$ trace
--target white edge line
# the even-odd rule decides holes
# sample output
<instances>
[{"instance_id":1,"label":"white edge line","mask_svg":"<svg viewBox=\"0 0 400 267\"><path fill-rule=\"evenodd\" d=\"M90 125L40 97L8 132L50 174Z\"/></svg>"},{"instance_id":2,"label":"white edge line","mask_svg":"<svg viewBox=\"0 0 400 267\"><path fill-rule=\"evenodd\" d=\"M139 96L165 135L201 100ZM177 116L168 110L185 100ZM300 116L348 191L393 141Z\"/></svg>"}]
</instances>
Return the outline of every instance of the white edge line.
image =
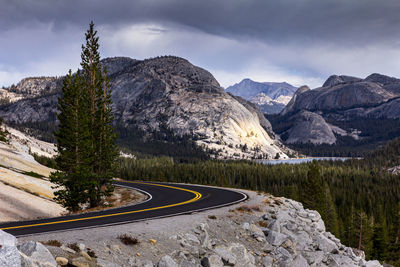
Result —
<instances>
[{"instance_id":1,"label":"white edge line","mask_svg":"<svg viewBox=\"0 0 400 267\"><path fill-rule=\"evenodd\" d=\"M59 233L72 231L79 230L83 230L97 228L112 226L118 225L122 225L132 223L152 220L165 218L172 217L180 215L187 215L192 213L204 211L233 205L244 201L248 199L248 195L238 190L229 189L213 186L188 184L184 184L187 185L202 187L209 187L218 188L237 193L241 194L243 197L242 199L232 202L204 208L193 210L176 213L154 217L127 221L114 223L99 225L91 226L76 228L61 230L55 230L37 233L32 234L20 235L16 235L17 238L23 237L34 236L39 236L43 234L51 233L55 232ZM152 195L144 190L136 189L147 194L151 197L150 199L140 203L133 205L134 206L151 200ZM137 189L133 187L129 187L129 188ZM169 183L172 184L179 184L177 183ZM185 183L180 183L183 184Z\"/></svg>"}]
</instances>

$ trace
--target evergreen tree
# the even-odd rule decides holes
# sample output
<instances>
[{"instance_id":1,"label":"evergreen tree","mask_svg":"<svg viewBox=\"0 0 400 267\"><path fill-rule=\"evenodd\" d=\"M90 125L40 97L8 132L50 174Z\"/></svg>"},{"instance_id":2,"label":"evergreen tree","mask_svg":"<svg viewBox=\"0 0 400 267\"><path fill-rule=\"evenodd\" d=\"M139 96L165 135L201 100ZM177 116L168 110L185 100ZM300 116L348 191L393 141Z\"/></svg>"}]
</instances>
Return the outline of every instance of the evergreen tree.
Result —
<instances>
[{"instance_id":1,"label":"evergreen tree","mask_svg":"<svg viewBox=\"0 0 400 267\"><path fill-rule=\"evenodd\" d=\"M6 130L3 130L3 118L0 117L0 141L5 142L7 141L7 134L8 134Z\"/></svg>"},{"instance_id":2,"label":"evergreen tree","mask_svg":"<svg viewBox=\"0 0 400 267\"><path fill-rule=\"evenodd\" d=\"M382 205L379 205L378 210L378 211L374 225L372 239L372 258L383 259L385 259L387 255L386 254L387 250L388 238L388 234L387 230L386 219L383 214L383 209Z\"/></svg>"},{"instance_id":3,"label":"evergreen tree","mask_svg":"<svg viewBox=\"0 0 400 267\"><path fill-rule=\"evenodd\" d=\"M323 219L325 223L325 225L328 231L332 232L333 234L338 235L339 233L339 229L338 218L335 205L333 201L330 189L327 183L324 183L324 189L323 187L324 193L324 205L323 210L324 210L322 214L324 215Z\"/></svg>"},{"instance_id":4,"label":"evergreen tree","mask_svg":"<svg viewBox=\"0 0 400 267\"><path fill-rule=\"evenodd\" d=\"M64 80L62 90L62 96L58 100L58 106L59 114L57 115L59 122L58 130L55 134L57 141L58 155L56 159L58 170L50 175L50 181L56 184L61 189L55 192L55 200L71 211L75 211L79 210L81 204L87 202L87 196L86 191L91 173L90 161L88 161L88 145L89 136L87 116L86 112L87 108L85 91L83 89L83 81L79 72L74 77L70 71Z\"/></svg>"},{"instance_id":5,"label":"evergreen tree","mask_svg":"<svg viewBox=\"0 0 400 267\"><path fill-rule=\"evenodd\" d=\"M94 25L92 21L86 34L86 45L82 46L81 63L82 69L72 76L71 70L64 80L61 97L58 106L59 111L58 118L60 123L58 130L55 135L59 152L56 162L59 170L51 175L51 181L58 185L61 189L55 193L57 201L70 210L78 210L81 204L89 202L91 207L98 206L104 196L109 196L113 192L112 180L116 170L116 160L118 156L118 151L115 144L116 134L112 125L113 119L111 93L111 84L106 74L100 63L99 47L97 33L94 29Z\"/></svg>"},{"instance_id":6,"label":"evergreen tree","mask_svg":"<svg viewBox=\"0 0 400 267\"><path fill-rule=\"evenodd\" d=\"M318 164L315 160L309 165L309 169L307 173L307 177L304 182L302 194L302 201L306 208L316 210L320 213L323 218L325 216L324 211L324 206L325 202L324 191L322 185L322 180Z\"/></svg>"},{"instance_id":7,"label":"evergreen tree","mask_svg":"<svg viewBox=\"0 0 400 267\"><path fill-rule=\"evenodd\" d=\"M93 174L90 180L89 197L90 206L94 207L99 205L102 197L110 195L113 192L112 179L116 169L116 160L118 156L118 151L115 142L116 136L114 127L112 125L113 119L111 93L111 83L106 74L106 70L102 68L100 61L99 46L97 33L94 29L94 23L91 22L88 30L85 35L86 39L86 45L82 46L81 65L86 83L86 88L88 99L88 105L90 140L90 158L93 168Z\"/></svg>"}]
</instances>

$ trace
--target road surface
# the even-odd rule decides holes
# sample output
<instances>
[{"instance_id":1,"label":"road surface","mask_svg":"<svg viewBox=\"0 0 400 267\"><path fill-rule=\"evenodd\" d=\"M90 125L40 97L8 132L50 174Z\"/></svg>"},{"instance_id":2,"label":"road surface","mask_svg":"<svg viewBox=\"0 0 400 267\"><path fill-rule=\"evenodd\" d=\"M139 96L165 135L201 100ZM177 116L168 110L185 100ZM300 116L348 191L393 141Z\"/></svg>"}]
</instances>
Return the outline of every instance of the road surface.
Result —
<instances>
[{"instance_id":1,"label":"road surface","mask_svg":"<svg viewBox=\"0 0 400 267\"><path fill-rule=\"evenodd\" d=\"M121 186L133 188L143 192L149 196L147 200L141 203L128 206L76 215L72 215L60 217L30 221L4 223L0 224L0 229L16 236L23 236L51 232L56 232L77 229L89 228L120 224L171 216L183 214L188 214L199 211L230 205L247 199L247 195L239 192L227 189L203 186L198 185L142 182L116 182L116 186Z\"/></svg>"}]
</instances>

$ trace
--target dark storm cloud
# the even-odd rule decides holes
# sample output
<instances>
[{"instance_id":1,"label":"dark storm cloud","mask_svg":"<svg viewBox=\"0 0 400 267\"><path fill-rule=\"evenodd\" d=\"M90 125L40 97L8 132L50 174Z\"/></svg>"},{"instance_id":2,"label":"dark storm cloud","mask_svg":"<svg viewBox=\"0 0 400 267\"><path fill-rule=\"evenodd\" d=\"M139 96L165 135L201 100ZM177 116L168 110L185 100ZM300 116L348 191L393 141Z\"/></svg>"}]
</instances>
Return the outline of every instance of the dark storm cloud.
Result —
<instances>
[{"instance_id":1,"label":"dark storm cloud","mask_svg":"<svg viewBox=\"0 0 400 267\"><path fill-rule=\"evenodd\" d=\"M343 74L364 77L374 72L378 72L398 77L400 72L400 0L394 0L0 0L0 86L13 84L25 76L62 75L70 68L76 69L79 65L80 44L85 40L83 34L90 20L94 20L101 37L101 54L105 57L122 55L140 59L162 55L177 55L211 71L224 87L248 77L260 81L285 81L298 85L306 84L317 87L331 74Z\"/></svg>"},{"instance_id":2,"label":"dark storm cloud","mask_svg":"<svg viewBox=\"0 0 400 267\"><path fill-rule=\"evenodd\" d=\"M72 24L77 25L87 25L89 20L94 19L96 23L117 26L123 24L143 22L170 22L192 27L205 32L232 38L252 38L272 42L312 42L316 41L337 42L359 45L384 41L397 41L400 34L400 18L399 14L400 6L400 1L396 0L379 1L375 0L239 0L199 0L193 1L183 0L42 0L0 0L0 26L3 31L11 28L34 23L52 23L55 31Z\"/></svg>"}]
</instances>

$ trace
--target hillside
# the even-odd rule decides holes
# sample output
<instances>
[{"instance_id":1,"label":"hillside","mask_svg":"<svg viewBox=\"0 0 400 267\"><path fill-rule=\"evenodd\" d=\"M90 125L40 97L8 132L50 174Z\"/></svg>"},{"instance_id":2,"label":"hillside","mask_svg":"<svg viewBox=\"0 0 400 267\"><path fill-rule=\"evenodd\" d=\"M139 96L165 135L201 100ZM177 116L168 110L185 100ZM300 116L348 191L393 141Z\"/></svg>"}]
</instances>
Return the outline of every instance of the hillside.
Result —
<instances>
[{"instance_id":1,"label":"hillside","mask_svg":"<svg viewBox=\"0 0 400 267\"><path fill-rule=\"evenodd\" d=\"M174 151L174 146L166 147L167 143L177 143L189 149L183 149L187 152L193 151L191 156L201 153L196 151L200 148L215 157L222 158L274 158L277 154L281 158L286 158L289 151L279 141L275 139L270 127L262 127L269 124L257 107L244 104L225 92L209 72L193 65L186 60L178 57L167 56L140 61L127 58L109 58L102 61L103 65L107 67L113 86L112 98L114 104L115 124L120 132L119 145L146 153L151 153L159 147L164 147L163 153ZM48 86L48 78L43 78L43 84L32 87L33 81L29 83L28 89L18 89L25 97L21 100L0 107L0 116L8 123L16 127L26 130L45 140L52 141L51 133L55 127L55 116L58 93L61 89ZM151 143L148 147L143 147L146 142ZM31 98L31 93L26 92L35 92L35 96Z\"/></svg>"},{"instance_id":2,"label":"hillside","mask_svg":"<svg viewBox=\"0 0 400 267\"><path fill-rule=\"evenodd\" d=\"M281 112L286 105L290 100L296 90L295 87L285 82L281 83L267 82L256 82L250 79L245 79L241 81L241 82L226 88L226 91L236 96L239 96L257 105L262 112L268 114L275 114Z\"/></svg>"},{"instance_id":3,"label":"hillside","mask_svg":"<svg viewBox=\"0 0 400 267\"><path fill-rule=\"evenodd\" d=\"M65 212L64 208L52 201L54 189L52 188L53 184L46 179L53 170L36 162L31 153L50 157L55 155L56 151L54 144L47 143L26 135L10 127L5 127L9 133L7 137L8 142L0 142L0 222L19 220L26 220L38 218L57 216Z\"/></svg>"},{"instance_id":4,"label":"hillside","mask_svg":"<svg viewBox=\"0 0 400 267\"><path fill-rule=\"evenodd\" d=\"M299 88L283 111L278 115L268 117L272 124L275 132L281 136L282 140L305 153L311 153L315 155L354 155L354 148L362 154L365 150L370 150L400 135L400 80L379 74L372 74L364 79L354 77L333 75L327 79L323 86L312 90L306 86ZM307 126L307 131L297 130Z\"/></svg>"}]
</instances>

